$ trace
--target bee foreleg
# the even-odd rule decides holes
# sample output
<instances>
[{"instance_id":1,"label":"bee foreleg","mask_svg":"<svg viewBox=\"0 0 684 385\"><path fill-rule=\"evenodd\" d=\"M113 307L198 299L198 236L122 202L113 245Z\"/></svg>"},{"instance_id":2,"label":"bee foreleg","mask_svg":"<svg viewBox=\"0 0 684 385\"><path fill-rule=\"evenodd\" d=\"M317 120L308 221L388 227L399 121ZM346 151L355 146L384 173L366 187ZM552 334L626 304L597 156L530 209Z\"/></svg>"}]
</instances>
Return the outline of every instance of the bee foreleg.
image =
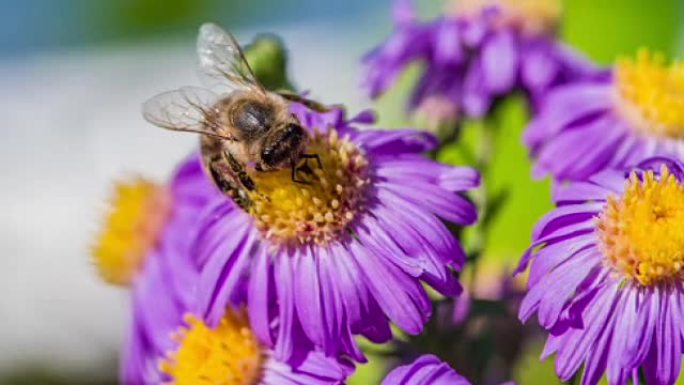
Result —
<instances>
[{"instance_id":1,"label":"bee foreleg","mask_svg":"<svg viewBox=\"0 0 684 385\"><path fill-rule=\"evenodd\" d=\"M255 191L255 184L251 178L244 169L242 165L237 161L229 151L224 151L226 159L227 159L230 167L233 172L238 178L240 182L247 190L251 191Z\"/></svg>"},{"instance_id":2,"label":"bee foreleg","mask_svg":"<svg viewBox=\"0 0 684 385\"><path fill-rule=\"evenodd\" d=\"M321 159L319 155L317 154L302 154L301 157L305 159L315 159L317 163L318 167L318 168L322 169L323 168Z\"/></svg>"},{"instance_id":3,"label":"bee foreleg","mask_svg":"<svg viewBox=\"0 0 684 385\"><path fill-rule=\"evenodd\" d=\"M299 171L301 167L298 167L294 161L291 166L291 179L293 182L308 185L312 184L311 183L311 182L297 178L297 171Z\"/></svg>"}]
</instances>

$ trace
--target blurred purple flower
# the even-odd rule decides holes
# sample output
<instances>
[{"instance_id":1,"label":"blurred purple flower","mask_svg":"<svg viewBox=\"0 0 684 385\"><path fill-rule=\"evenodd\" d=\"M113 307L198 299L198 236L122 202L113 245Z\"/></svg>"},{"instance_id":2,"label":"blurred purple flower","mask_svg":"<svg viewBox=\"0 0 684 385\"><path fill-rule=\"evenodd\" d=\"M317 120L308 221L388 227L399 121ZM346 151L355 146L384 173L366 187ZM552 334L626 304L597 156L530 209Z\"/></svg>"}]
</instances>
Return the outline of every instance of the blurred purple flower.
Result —
<instances>
[{"instance_id":1,"label":"blurred purple flower","mask_svg":"<svg viewBox=\"0 0 684 385\"><path fill-rule=\"evenodd\" d=\"M608 170L590 177L587 181L558 185L554 193L557 208L542 219L533 231L533 242L521 261L518 272L524 271L530 263L529 291L522 303L519 315L524 322L536 313L540 324L550 333L542 358L556 353L556 371L561 380L568 381L584 366L581 385L595 385L605 373L610 385L626 385L630 380L637 385L641 369L648 384L671 385L678 379L682 356L684 289L682 267L684 263L684 164L671 159L654 158L629 171Z\"/></svg>"},{"instance_id":2,"label":"blurred purple flower","mask_svg":"<svg viewBox=\"0 0 684 385\"><path fill-rule=\"evenodd\" d=\"M583 180L595 173L607 168L620 168L633 165L649 156L670 155L684 160L684 93L672 84L684 82L684 76L680 66L666 67L662 56L641 51L635 60L623 59L617 62L612 71L602 76L575 82L559 87L548 94L537 115L530 123L524 135L524 140L535 159L534 177L542 177L549 174L559 180Z\"/></svg>"},{"instance_id":3,"label":"blurred purple flower","mask_svg":"<svg viewBox=\"0 0 684 385\"><path fill-rule=\"evenodd\" d=\"M131 324L121 369L121 381L126 384L160 383L159 360L173 345L173 341L168 337L181 325L184 310L190 308L193 302L192 288L199 276L195 263L189 255L192 242L192 234L196 229L202 213L212 199L220 197L220 193L206 178L201 167L199 155L195 154L183 162L174 174L169 184L173 214L168 222L155 250L146 258L142 269L132 286L132 306L133 320Z\"/></svg>"},{"instance_id":4,"label":"blurred purple flower","mask_svg":"<svg viewBox=\"0 0 684 385\"><path fill-rule=\"evenodd\" d=\"M187 378L176 379L163 372L162 363L169 360L169 355L179 349L180 341L175 335L193 326L191 312L194 306L196 289L200 275L196 258L192 251L193 234L197 230L200 219L204 217L208 208L214 207L217 201L224 202L225 198L204 175L199 156L193 155L179 167L170 184L173 200L173 215L156 251L146 259L145 264L132 286L132 319L121 363L120 379L123 384L134 385L193 382ZM277 385L284 384L341 384L354 368L340 361L327 359L321 353L298 351L297 368L292 367L274 359L268 349L260 348L259 354L264 357L258 361L259 384ZM242 357L236 356L220 357L229 363ZM246 331L239 331L240 335L244 335ZM208 362L213 357L205 357ZM244 385L253 385L253 381Z\"/></svg>"},{"instance_id":5,"label":"blurred purple flower","mask_svg":"<svg viewBox=\"0 0 684 385\"><path fill-rule=\"evenodd\" d=\"M479 173L469 168L448 167L423 157L421 153L435 147L437 141L430 135L410 130L390 131L358 130L352 125L373 122L372 114L364 113L350 120L338 108L326 113L317 113L295 104L291 109L312 133L310 148L315 148L324 166L311 173L319 179L308 185L293 184L286 169L276 189L269 190L269 181L280 176L273 173L256 175L255 183L261 195L251 195L255 200L247 212L228 199L212 209L201 225L196 252L203 266L200 290L200 310L211 325L219 321L227 304L247 304L252 325L262 343L274 348L276 357L286 360L296 347L311 342L329 355L343 354L358 361L366 360L352 336L359 333L376 343L391 339L390 320L409 334L420 333L431 314L431 303L421 283L425 282L444 295L455 296L462 290L452 270L460 270L465 260L464 251L442 220L464 225L473 223L477 218L475 206L457 193L478 187ZM259 214L261 206L271 208Z\"/></svg>"},{"instance_id":6,"label":"blurred purple flower","mask_svg":"<svg viewBox=\"0 0 684 385\"><path fill-rule=\"evenodd\" d=\"M498 98L508 95L518 89L525 90L535 102L551 87L593 73L593 68L580 56L554 38L554 28L560 16L552 12L540 13L529 12L531 16L527 17L521 13L517 2L504 0L485 4L475 1L474 10L447 15L430 22L420 22L410 1L400 0L395 3L395 31L384 43L367 54L363 60L365 68L364 86L373 99L387 91L409 65L421 62L424 66L421 76L409 100L408 110L426 109L425 114L434 112L436 106L440 106L438 111L440 116L451 110L451 120L459 114L475 118L484 117ZM524 20L542 15L551 20ZM450 110L444 107L446 101L453 106ZM547 22L554 25L542 28ZM499 8L490 4L501 3Z\"/></svg>"}]
</instances>

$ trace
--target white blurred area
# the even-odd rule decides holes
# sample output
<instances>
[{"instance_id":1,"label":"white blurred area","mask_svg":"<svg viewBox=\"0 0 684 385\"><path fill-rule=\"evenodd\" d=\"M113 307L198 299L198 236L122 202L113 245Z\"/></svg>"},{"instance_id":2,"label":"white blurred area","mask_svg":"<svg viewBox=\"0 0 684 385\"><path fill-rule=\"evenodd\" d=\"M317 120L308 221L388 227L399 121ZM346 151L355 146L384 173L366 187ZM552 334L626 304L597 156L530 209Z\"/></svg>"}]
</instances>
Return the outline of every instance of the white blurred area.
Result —
<instances>
[{"instance_id":1,"label":"white blurred area","mask_svg":"<svg viewBox=\"0 0 684 385\"><path fill-rule=\"evenodd\" d=\"M141 118L140 105L147 98L161 91L184 85L199 84L195 68L194 43L188 39L183 44L159 45L152 43L143 46L94 49L20 58L0 63L0 104L2 108L2 138L0 142L0 167L2 171L0 238L0 372L29 365L67 372L83 372L84 368L97 368L112 362L118 351L128 316L128 295L125 290L104 285L98 280L89 260L88 247L96 231L113 180L122 176L140 174L162 180L167 177L175 164L195 147L196 137L155 128ZM320 25L268 27L282 36L290 51L290 72L297 85L326 102L344 102L354 112L369 104L358 93L358 61L369 41ZM233 31L241 42L249 42L254 32Z\"/></svg>"}]
</instances>

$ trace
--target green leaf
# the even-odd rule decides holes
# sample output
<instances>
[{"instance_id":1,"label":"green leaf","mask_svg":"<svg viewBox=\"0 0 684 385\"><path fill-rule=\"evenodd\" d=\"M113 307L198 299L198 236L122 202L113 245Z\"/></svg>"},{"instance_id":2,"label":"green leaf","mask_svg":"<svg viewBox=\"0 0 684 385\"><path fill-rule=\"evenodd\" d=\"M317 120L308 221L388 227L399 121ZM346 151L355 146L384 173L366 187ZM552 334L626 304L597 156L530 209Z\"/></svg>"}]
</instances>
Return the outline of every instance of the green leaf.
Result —
<instances>
[{"instance_id":1,"label":"green leaf","mask_svg":"<svg viewBox=\"0 0 684 385\"><path fill-rule=\"evenodd\" d=\"M611 64L617 55L633 55L639 47L644 47L661 51L669 56L673 54L678 35L678 24L682 17L682 0L658 0L654 1L632 0L572 0L565 2L566 8L563 36L570 44L583 51L592 58L604 64Z\"/></svg>"}]
</instances>

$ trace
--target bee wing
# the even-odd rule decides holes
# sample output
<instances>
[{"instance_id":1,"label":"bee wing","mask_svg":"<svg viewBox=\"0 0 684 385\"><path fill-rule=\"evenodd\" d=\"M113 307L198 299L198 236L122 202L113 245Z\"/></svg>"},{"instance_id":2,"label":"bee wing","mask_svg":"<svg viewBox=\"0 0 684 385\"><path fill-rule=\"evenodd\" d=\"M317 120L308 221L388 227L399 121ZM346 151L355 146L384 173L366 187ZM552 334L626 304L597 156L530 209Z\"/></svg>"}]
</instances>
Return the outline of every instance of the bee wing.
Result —
<instances>
[{"instance_id":1,"label":"bee wing","mask_svg":"<svg viewBox=\"0 0 684 385\"><path fill-rule=\"evenodd\" d=\"M184 87L179 89L161 93L147 100L143 105L143 117L149 122L160 127L175 131L192 132L230 140L232 139L219 132L219 125L211 120L211 110L217 99L217 95L210 91L199 87Z\"/></svg>"},{"instance_id":2,"label":"bee wing","mask_svg":"<svg viewBox=\"0 0 684 385\"><path fill-rule=\"evenodd\" d=\"M229 86L234 89L256 91L265 94L266 92L262 85L257 81L249 65L246 60L243 52L236 40L231 34L225 31L215 24L211 23L205 23L200 28L197 43L197 51L200 63L200 68L203 73L211 78L222 80L227 80Z\"/></svg>"}]
</instances>

